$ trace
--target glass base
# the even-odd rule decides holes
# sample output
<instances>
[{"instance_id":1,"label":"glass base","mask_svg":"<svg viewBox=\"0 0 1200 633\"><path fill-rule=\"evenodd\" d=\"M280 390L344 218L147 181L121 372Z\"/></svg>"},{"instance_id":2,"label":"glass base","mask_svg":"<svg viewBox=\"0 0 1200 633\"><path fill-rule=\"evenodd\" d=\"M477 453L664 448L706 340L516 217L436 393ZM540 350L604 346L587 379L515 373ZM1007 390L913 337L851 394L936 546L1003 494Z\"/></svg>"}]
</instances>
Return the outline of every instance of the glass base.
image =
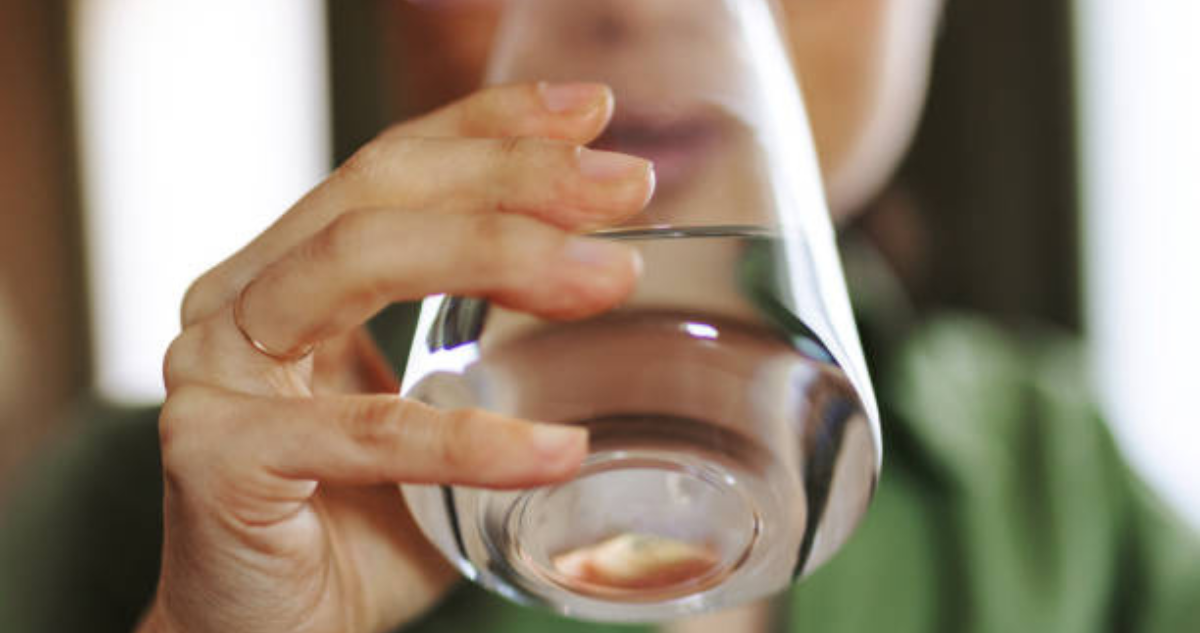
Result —
<instances>
[{"instance_id":1,"label":"glass base","mask_svg":"<svg viewBox=\"0 0 1200 633\"><path fill-rule=\"evenodd\" d=\"M422 524L422 528L444 550L461 554L451 558L468 577L514 600L540 605L571 617L605 621L644 622L665 620L740 604L788 585L805 514L801 489L774 490L766 482L790 479L768 476L771 464L765 452L722 430L697 421L666 417L629 415L589 421L592 451L576 478L560 485L515 491L406 485L404 494L415 508L441 505L445 525ZM434 513L415 512L427 518Z\"/></svg>"},{"instance_id":2,"label":"glass base","mask_svg":"<svg viewBox=\"0 0 1200 633\"><path fill-rule=\"evenodd\" d=\"M721 467L683 455L657 451L616 451L593 452L577 478L563 485L522 493L510 509L497 541L507 544L506 556L523 576L540 578L573 593L611 601L643 603L675 599L717 586L745 561L761 530L761 517L734 475Z\"/></svg>"}]
</instances>

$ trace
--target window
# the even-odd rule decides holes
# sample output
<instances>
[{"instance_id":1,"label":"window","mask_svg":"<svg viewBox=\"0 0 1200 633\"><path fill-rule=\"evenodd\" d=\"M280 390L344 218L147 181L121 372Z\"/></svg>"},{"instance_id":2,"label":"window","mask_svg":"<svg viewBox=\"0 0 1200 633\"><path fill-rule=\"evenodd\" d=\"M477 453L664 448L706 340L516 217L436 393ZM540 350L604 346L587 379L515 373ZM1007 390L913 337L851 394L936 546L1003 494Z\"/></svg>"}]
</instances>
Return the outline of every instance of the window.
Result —
<instances>
[{"instance_id":1,"label":"window","mask_svg":"<svg viewBox=\"0 0 1200 633\"><path fill-rule=\"evenodd\" d=\"M1200 526L1200 78L1193 65L1200 56L1200 4L1193 1L1131 2L1124 0L1080 0L1076 2L1081 114L1080 130L1085 218L1089 334L1102 403L1128 456L1149 482Z\"/></svg>"},{"instance_id":2,"label":"window","mask_svg":"<svg viewBox=\"0 0 1200 633\"><path fill-rule=\"evenodd\" d=\"M179 302L190 281L253 237L322 177L330 165L324 2L315 0L76 0L72 6L84 202L98 389L104 396L121 401L153 401L161 398L161 358L177 331Z\"/></svg>"}]
</instances>

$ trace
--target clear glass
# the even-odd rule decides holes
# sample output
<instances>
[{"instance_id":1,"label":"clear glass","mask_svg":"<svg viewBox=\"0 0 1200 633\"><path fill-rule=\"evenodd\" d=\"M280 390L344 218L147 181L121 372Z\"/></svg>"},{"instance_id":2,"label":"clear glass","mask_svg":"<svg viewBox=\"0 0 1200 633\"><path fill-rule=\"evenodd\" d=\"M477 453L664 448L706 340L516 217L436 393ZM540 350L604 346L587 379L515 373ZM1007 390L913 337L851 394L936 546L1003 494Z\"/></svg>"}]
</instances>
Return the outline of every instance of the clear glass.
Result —
<instances>
[{"instance_id":1,"label":"clear glass","mask_svg":"<svg viewBox=\"0 0 1200 633\"><path fill-rule=\"evenodd\" d=\"M624 224L596 234L639 247L646 267L633 297L609 313L578 322L546 322L471 298L433 296L425 301L403 385L403 394L443 408L477 407L547 423L581 425L591 430L591 452L578 478L557 486L511 492L444 486L404 486L405 497L425 534L467 577L505 596L579 618L612 621L655 621L731 606L778 592L831 557L858 524L873 494L881 459L878 413L845 291L803 104L769 0L509 0L493 53L488 82L602 80L613 87L617 105L613 123L595 145L653 159L659 186L647 210Z\"/></svg>"}]
</instances>

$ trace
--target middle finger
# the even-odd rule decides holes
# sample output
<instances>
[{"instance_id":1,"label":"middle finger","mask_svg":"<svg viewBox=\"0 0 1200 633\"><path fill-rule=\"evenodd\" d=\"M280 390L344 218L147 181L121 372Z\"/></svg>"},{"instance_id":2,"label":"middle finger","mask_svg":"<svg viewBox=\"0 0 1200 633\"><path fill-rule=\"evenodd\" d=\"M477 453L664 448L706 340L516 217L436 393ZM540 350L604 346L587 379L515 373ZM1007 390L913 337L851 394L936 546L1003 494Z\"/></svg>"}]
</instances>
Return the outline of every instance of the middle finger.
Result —
<instances>
[{"instance_id":1,"label":"middle finger","mask_svg":"<svg viewBox=\"0 0 1200 633\"><path fill-rule=\"evenodd\" d=\"M531 216L564 229L577 230L604 226L638 211L647 203L654 187L654 174L651 162L628 154L590 149L563 141L524 137L497 139L403 138L392 137L364 147L307 200L301 202L294 214L300 216L309 215L322 226L345 209L381 207L420 209L447 202L475 209L513 212Z\"/></svg>"}]
</instances>

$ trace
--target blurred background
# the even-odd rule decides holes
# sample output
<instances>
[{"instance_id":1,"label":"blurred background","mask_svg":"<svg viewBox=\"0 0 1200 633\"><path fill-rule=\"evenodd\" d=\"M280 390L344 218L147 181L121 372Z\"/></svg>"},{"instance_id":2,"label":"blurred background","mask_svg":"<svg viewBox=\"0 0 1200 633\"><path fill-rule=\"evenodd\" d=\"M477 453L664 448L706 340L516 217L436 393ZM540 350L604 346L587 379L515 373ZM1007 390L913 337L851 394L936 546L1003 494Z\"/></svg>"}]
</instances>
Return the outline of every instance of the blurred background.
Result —
<instances>
[{"instance_id":1,"label":"blurred background","mask_svg":"<svg viewBox=\"0 0 1200 633\"><path fill-rule=\"evenodd\" d=\"M386 122L387 98L378 88L383 67L378 3L328 0L3 0L0 4L0 458L0 504L39 445L86 422L71 412L87 402L152 403L161 398L160 357L178 328L177 307L188 282L257 233ZM921 216L922 232L906 237L921 254L911 264L922 272L913 292L921 305L980 311L1019 326L1037 323L1072 331L1086 340L1100 402L1129 460L1162 496L1200 527L1200 406L1194 400L1200 357L1200 129L1200 79L1191 63L1200 58L1200 4L1191 0L948 0L929 102L915 146L883 204L904 204Z\"/></svg>"}]
</instances>

